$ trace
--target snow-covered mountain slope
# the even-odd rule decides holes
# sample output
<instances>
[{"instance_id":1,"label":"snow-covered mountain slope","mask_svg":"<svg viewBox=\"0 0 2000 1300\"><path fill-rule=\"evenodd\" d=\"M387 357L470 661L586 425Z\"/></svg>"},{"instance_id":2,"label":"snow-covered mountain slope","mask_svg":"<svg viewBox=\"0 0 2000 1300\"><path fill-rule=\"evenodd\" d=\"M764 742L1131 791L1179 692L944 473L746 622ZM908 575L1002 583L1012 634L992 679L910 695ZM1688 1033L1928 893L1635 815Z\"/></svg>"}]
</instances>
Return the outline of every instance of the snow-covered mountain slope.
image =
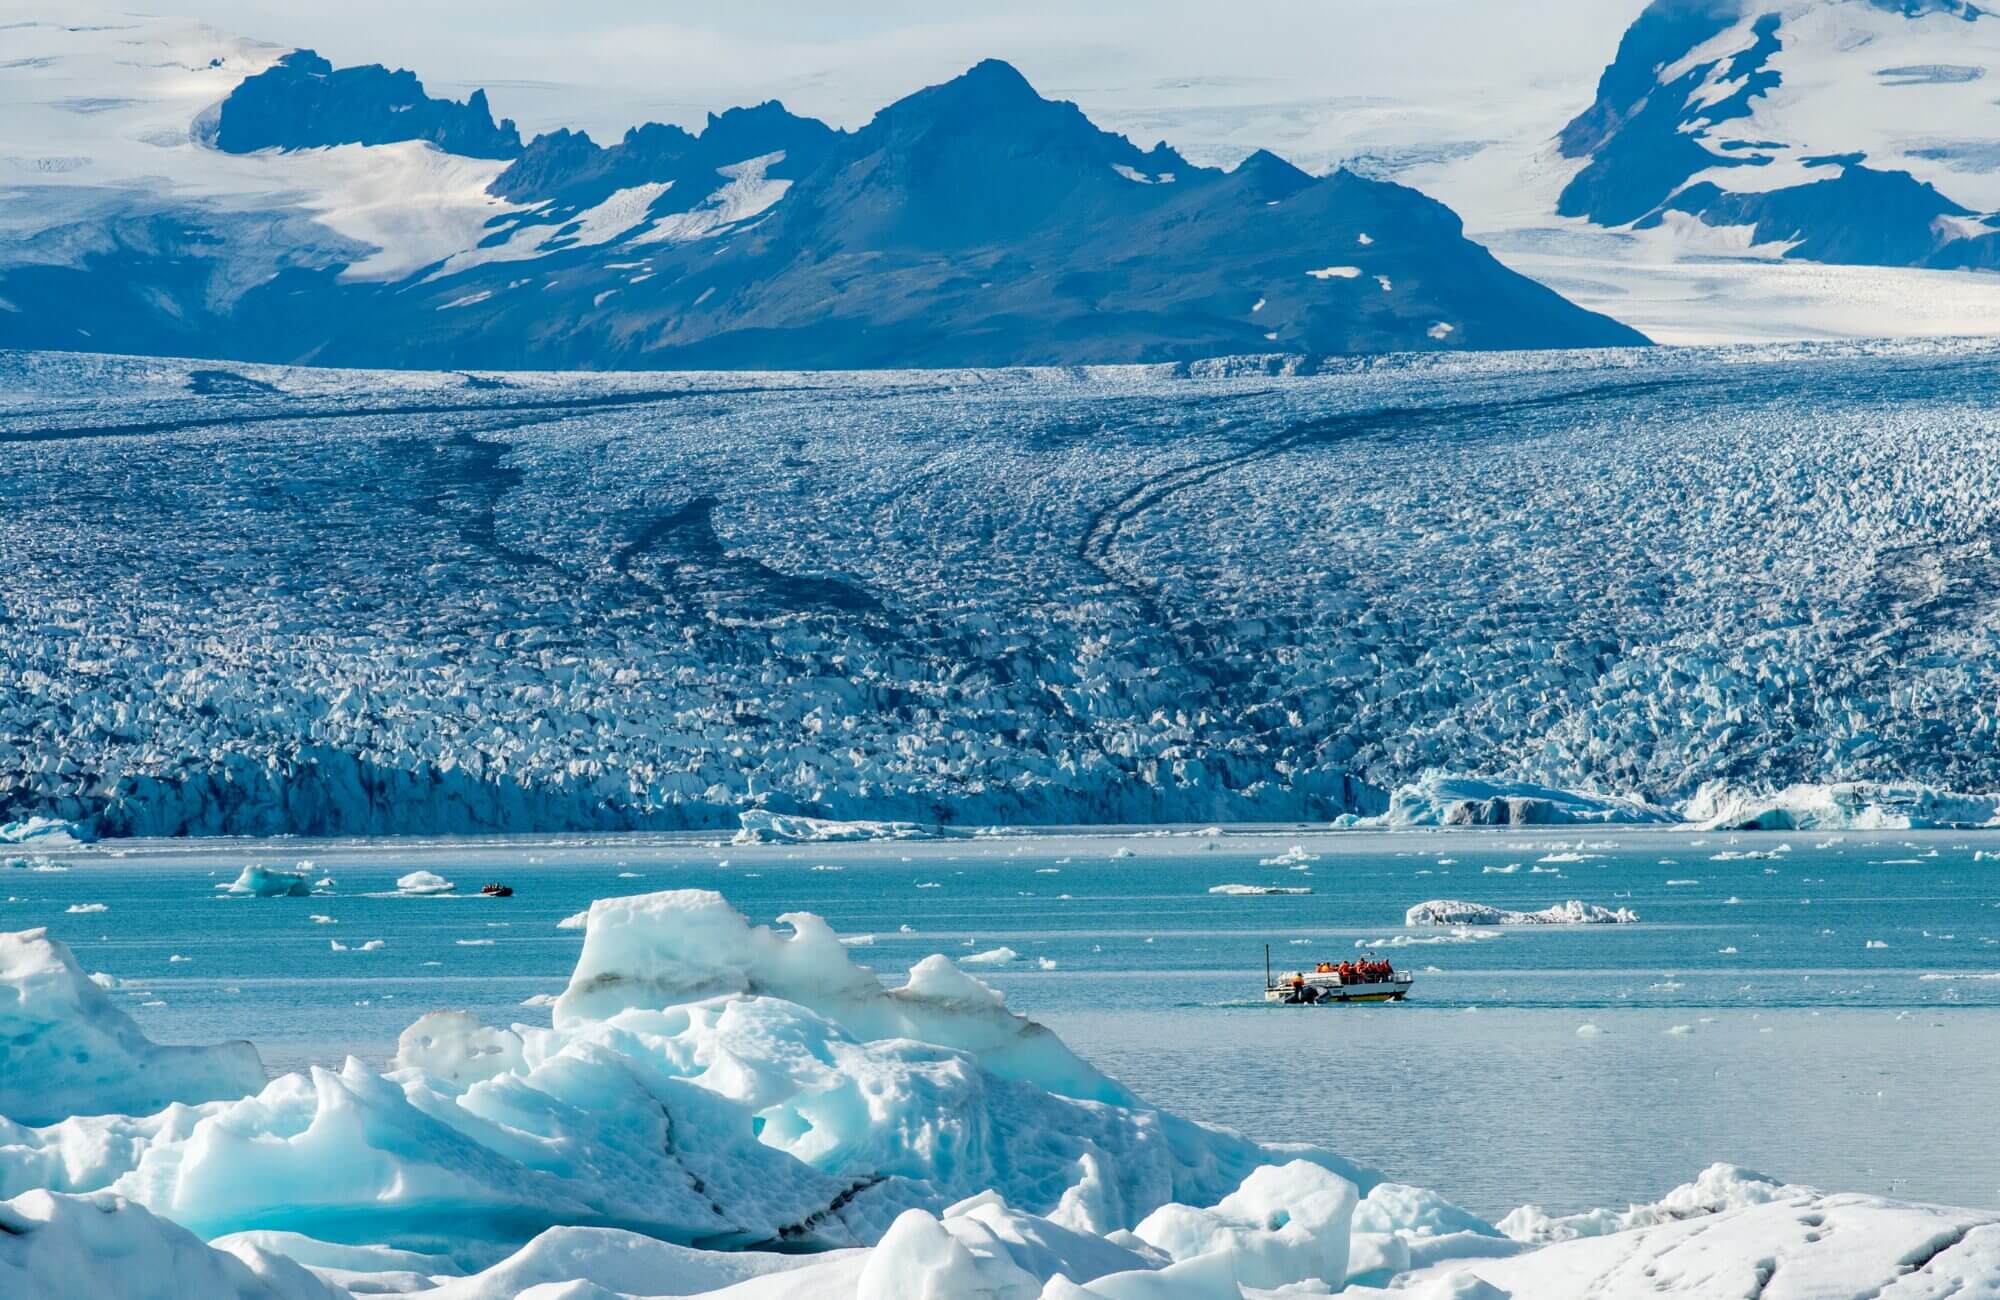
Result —
<instances>
[{"instance_id":1,"label":"snow-covered mountain slope","mask_svg":"<svg viewBox=\"0 0 2000 1300\"><path fill-rule=\"evenodd\" d=\"M1262 144L1317 172L1339 165L1418 188L1463 215L1469 235L1511 267L1666 344L1991 334L2000 328L2000 276L1987 271L1804 260L1853 244L1837 222L1819 220L1813 247L1750 242L1755 225L1713 225L1686 212L1664 212L1658 222L1612 226L1557 212L1565 190L1595 159L1565 156L1562 145L1568 123L1617 121L1617 111L1593 109L1601 79L1621 112L1657 76L1651 58L1694 52L1632 47L1613 78L1621 34L1647 10L1646 0L1546 0L1511 34L1498 16L1516 11L1475 0L1433 0L1403 16L1353 24L1336 37L1313 26L1340 22L1338 9L1292 21L1269 76L1181 77L1070 73L1054 83L1099 120L1136 137L1167 136L1196 161L1230 163ZM1782 9L1781 47L1769 62L1786 80L1749 100L1753 118L1703 128L1709 154L1733 131L1784 144L1765 167L1717 165L1725 192L1842 175L1832 162L1806 168L1798 160L1866 151L1865 168L1904 171L1975 214L2000 206L1991 196L1990 72L1983 81L1926 82L1928 64L1989 66L2000 22L1909 19L1856 0L1823 0L1811 22ZM1719 41L1732 50L1753 45L1755 15L1779 6L1717 7L1739 35ZM1636 150L1686 158L1677 135L1652 137ZM1415 55L1405 23L1431 23L1443 32ZM1903 221L1882 239L1924 244L1922 221ZM1302 47L1340 75L1309 77L1296 66ZM1780 227L1794 200L1788 195L1769 214ZM1918 73L1879 77L1878 69L1918 68ZM1750 220L1723 204L1713 216ZM1218 68L1241 48L1225 41Z\"/></svg>"},{"instance_id":2,"label":"snow-covered mountain slope","mask_svg":"<svg viewBox=\"0 0 2000 1300\"><path fill-rule=\"evenodd\" d=\"M2000 65L2000 19L1965 0L1655 0L1630 28L1601 80L1595 102L1563 130L1561 155L1581 165L1560 194L1559 212L1611 227L1701 224L1722 247L1769 247L1787 258L1862 265L1989 268L2000 265L2000 233L1989 216L2000 207L2000 147L1983 123L1993 110L1989 68Z\"/></svg>"},{"instance_id":3,"label":"snow-covered mountain slope","mask_svg":"<svg viewBox=\"0 0 2000 1300\"><path fill-rule=\"evenodd\" d=\"M1263 152L1226 172L1098 130L1075 106L1042 99L1012 67L993 61L892 104L859 130L841 133L770 104L715 116L699 134L653 123L608 148L567 131L526 142L477 95L463 102L430 95L411 73L334 66L310 52L253 47L188 23L131 17L14 24L0 79L0 345L393 366L793 367L1158 361L1266 350L1313 354L1632 344L1644 338L1508 270L1467 239L1451 211L1409 189L1343 172L1315 178Z\"/></svg>"},{"instance_id":4,"label":"snow-covered mountain slope","mask_svg":"<svg viewBox=\"0 0 2000 1300\"><path fill-rule=\"evenodd\" d=\"M1636 801L1562 796L1585 788L1674 808L1716 779L1712 814L1781 825L1754 793L1810 781L1920 782L1968 792L2000 791L1991 667L2000 657L1994 590L2000 379L1990 347L1657 351L1374 359L1291 376L1273 359L1174 369L653 376L339 372L31 353L0 363L0 817L92 818L104 834L445 832L505 829L735 827L741 810L933 824L1286 819L1385 813L1394 787L1405 819L1560 821L1659 815ZM1925 816L1984 803L1857 788L1798 818ZM1419 780L1432 768L1493 778L1479 785Z\"/></svg>"}]
</instances>

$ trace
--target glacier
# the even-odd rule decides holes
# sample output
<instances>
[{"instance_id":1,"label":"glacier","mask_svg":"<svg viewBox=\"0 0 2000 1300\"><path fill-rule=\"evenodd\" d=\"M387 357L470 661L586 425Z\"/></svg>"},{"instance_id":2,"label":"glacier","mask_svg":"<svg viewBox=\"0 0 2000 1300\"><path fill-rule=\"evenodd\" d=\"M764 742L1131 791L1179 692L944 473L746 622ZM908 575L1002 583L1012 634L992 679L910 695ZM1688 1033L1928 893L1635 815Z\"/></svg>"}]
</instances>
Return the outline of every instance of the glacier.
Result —
<instances>
[{"instance_id":1,"label":"glacier","mask_svg":"<svg viewBox=\"0 0 2000 1300\"><path fill-rule=\"evenodd\" d=\"M114 1300L198 1294L261 1300L349 1300L386 1293L440 1300L604 1300L672 1294L750 1300L1251 1300L1264 1297L1708 1297L1780 1271L1797 1293L1838 1297L1976 1294L2000 1280L2000 1215L1822 1192L1720 1164L1653 1204L1556 1217L1526 1205L1496 1224L1320 1149L1258 1143L1151 1108L941 955L923 959L893 988L853 964L829 926L805 913L754 926L714 892L686 890L598 900L591 906L582 950L548 1028L486 1026L462 1012L432 1011L408 1027L386 1072L357 1063L266 1080L248 1045L173 1050L145 1043L60 948L37 933L0 936L0 986L68 1043L118 1039L93 1090L70 1089L61 1055L20 1055L23 1036L1 1019L0 1162L0 1288L25 1300L84 1292ZM94 1102L116 1096L136 1114L96 1113Z\"/></svg>"},{"instance_id":2,"label":"glacier","mask_svg":"<svg viewBox=\"0 0 2000 1300\"><path fill-rule=\"evenodd\" d=\"M1971 792L1965 801L1902 800L1911 823L1985 821L1976 791L2000 791L1995 712L1982 667L2000 648L1986 602L2000 482L1992 344L1962 343L1392 358L1304 367L1254 357L1187 367L745 375L474 375L240 367L228 383L211 363L0 352L0 819L50 818L102 836L742 829L744 815L933 826L1366 820L1623 819L1675 815L1715 780L1760 799L1799 784Z\"/></svg>"}]
</instances>

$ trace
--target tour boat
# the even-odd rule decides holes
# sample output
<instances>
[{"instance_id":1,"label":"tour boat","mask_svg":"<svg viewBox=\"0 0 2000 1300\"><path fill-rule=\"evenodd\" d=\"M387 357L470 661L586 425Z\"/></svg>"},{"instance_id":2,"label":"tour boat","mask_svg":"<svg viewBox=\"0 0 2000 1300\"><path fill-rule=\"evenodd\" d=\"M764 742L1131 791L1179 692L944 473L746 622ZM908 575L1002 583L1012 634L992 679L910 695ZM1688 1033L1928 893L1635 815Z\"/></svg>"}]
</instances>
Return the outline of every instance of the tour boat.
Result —
<instances>
[{"instance_id":1,"label":"tour boat","mask_svg":"<svg viewBox=\"0 0 2000 1300\"><path fill-rule=\"evenodd\" d=\"M1400 970L1363 976L1344 975L1337 970L1304 970L1274 975L1270 966L1269 949L1266 945L1266 1000L1270 1003L1284 1005L1330 1005L1334 1004L1400 1002L1408 996L1414 981L1411 972Z\"/></svg>"}]
</instances>

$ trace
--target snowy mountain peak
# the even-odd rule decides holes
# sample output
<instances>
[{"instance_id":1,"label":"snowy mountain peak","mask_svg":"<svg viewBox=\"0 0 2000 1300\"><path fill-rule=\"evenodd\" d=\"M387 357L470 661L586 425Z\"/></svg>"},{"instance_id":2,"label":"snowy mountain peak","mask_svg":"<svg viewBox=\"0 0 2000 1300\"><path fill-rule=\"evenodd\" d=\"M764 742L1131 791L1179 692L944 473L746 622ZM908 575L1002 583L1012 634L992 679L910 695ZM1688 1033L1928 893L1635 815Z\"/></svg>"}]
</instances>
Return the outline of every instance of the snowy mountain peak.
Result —
<instances>
[{"instance_id":1,"label":"snowy mountain peak","mask_svg":"<svg viewBox=\"0 0 2000 1300\"><path fill-rule=\"evenodd\" d=\"M1327 353L1634 344L1644 338L1509 271L1463 237L1455 216L1413 191L1344 174L1316 179L1266 153L1228 174L1098 128L1075 104L1042 98L1014 67L993 59L890 105L852 134L791 113L775 100L711 115L699 132L648 123L606 147L580 131L551 131L527 143L476 94L461 102L429 95L414 73L370 65L340 69L310 50L208 53L207 37L176 56L205 65L198 96L179 78L133 76L120 37L36 28L28 40L63 66L60 86L37 63L0 66L0 99L28 149L69 160L33 171L0 234L0 345L374 365L839 367L1163 361L1242 353ZM65 110L78 84L106 86L102 113ZM187 43L163 20L139 19L133 30ZM1399 233L1372 247L1368 230Z\"/></svg>"},{"instance_id":2,"label":"snowy mountain peak","mask_svg":"<svg viewBox=\"0 0 2000 1300\"><path fill-rule=\"evenodd\" d=\"M370 145L423 140L449 153L478 158L505 159L517 156L523 147L512 120L493 121L484 91L476 89L465 103L430 97L414 73L375 65L338 69L311 49L298 49L284 56L269 69L244 80L221 104L213 144L227 153L247 153L269 148L291 150L347 144Z\"/></svg>"},{"instance_id":3,"label":"snowy mountain peak","mask_svg":"<svg viewBox=\"0 0 2000 1300\"><path fill-rule=\"evenodd\" d=\"M1764 249L1770 256L1879 265L1990 267L2000 264L2000 242L1988 214L2000 208L2000 169L1993 166L1994 146L1975 126L1990 113L1990 92L1980 84L2000 53L2000 25L1963 0L1655 0L1629 28L1599 82L1596 100L1562 130L1558 151L1577 165L1558 201L1558 212L1607 226L1672 227L1688 238L1707 239L1720 250Z\"/></svg>"}]
</instances>

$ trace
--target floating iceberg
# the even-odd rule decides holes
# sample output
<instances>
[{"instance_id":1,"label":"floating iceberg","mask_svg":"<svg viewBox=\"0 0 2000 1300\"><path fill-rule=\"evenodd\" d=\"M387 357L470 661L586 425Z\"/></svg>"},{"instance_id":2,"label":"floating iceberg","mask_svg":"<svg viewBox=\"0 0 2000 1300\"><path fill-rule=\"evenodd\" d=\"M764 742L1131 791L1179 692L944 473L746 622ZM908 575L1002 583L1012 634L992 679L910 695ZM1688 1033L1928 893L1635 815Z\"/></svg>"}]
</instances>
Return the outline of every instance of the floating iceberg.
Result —
<instances>
[{"instance_id":1,"label":"floating iceberg","mask_svg":"<svg viewBox=\"0 0 2000 1300\"><path fill-rule=\"evenodd\" d=\"M904 840L937 838L943 833L940 828L911 822L887 821L843 821L774 813L760 809L744 810L739 816L740 825L731 842L741 845L777 843L822 843L876 840Z\"/></svg>"},{"instance_id":2,"label":"floating iceberg","mask_svg":"<svg viewBox=\"0 0 2000 1300\"><path fill-rule=\"evenodd\" d=\"M95 836L81 823L42 816L31 816L22 820L0 824L0 844L32 844L38 848L55 848L94 842Z\"/></svg>"},{"instance_id":3,"label":"floating iceberg","mask_svg":"<svg viewBox=\"0 0 2000 1300\"><path fill-rule=\"evenodd\" d=\"M1775 792L1763 792L1717 780L1702 785L1683 808L1685 819L1703 829L1754 830L1899 830L1938 828L2000 827L2000 794L1963 794L1922 785L1863 782L1791 785Z\"/></svg>"},{"instance_id":4,"label":"floating iceberg","mask_svg":"<svg viewBox=\"0 0 2000 1300\"><path fill-rule=\"evenodd\" d=\"M309 897L313 889L305 874L274 870L253 864L245 867L233 883L216 885L217 890L228 894L261 897Z\"/></svg>"},{"instance_id":5,"label":"floating iceberg","mask_svg":"<svg viewBox=\"0 0 2000 1300\"><path fill-rule=\"evenodd\" d=\"M1262 886L1257 885L1232 883L1213 886L1207 891L1212 895L1243 896L1294 895L1310 895L1313 891L1308 887Z\"/></svg>"},{"instance_id":6,"label":"floating iceberg","mask_svg":"<svg viewBox=\"0 0 2000 1300\"><path fill-rule=\"evenodd\" d=\"M1387 811L1375 817L1353 819L1349 825L1396 829L1416 827L1672 823L1678 819L1670 811L1633 796L1612 796L1552 788L1524 782L1493 781L1430 771L1414 782L1398 786L1392 793Z\"/></svg>"},{"instance_id":7,"label":"floating iceberg","mask_svg":"<svg viewBox=\"0 0 2000 1300\"><path fill-rule=\"evenodd\" d=\"M432 895L450 892L455 887L453 882L427 870L420 870L401 876L396 882L397 892L413 895Z\"/></svg>"},{"instance_id":8,"label":"floating iceberg","mask_svg":"<svg viewBox=\"0 0 2000 1300\"><path fill-rule=\"evenodd\" d=\"M1610 909L1573 900L1533 912L1512 911L1460 900L1430 900L1413 906L1406 911L1405 925L1409 927L1434 926L1628 924L1640 920L1636 912L1626 908Z\"/></svg>"},{"instance_id":9,"label":"floating iceberg","mask_svg":"<svg viewBox=\"0 0 2000 1300\"><path fill-rule=\"evenodd\" d=\"M245 1097L265 1088L265 1072L256 1050L245 1041L206 1047L177 1047L154 1044L77 964L68 946L36 929L0 935L0 1118L0 1151L6 1147L7 1120L30 1125L51 1124L69 1117L156 1111L173 1103L194 1103ZM0 1190L13 1185L5 1153L0 1153Z\"/></svg>"}]
</instances>

